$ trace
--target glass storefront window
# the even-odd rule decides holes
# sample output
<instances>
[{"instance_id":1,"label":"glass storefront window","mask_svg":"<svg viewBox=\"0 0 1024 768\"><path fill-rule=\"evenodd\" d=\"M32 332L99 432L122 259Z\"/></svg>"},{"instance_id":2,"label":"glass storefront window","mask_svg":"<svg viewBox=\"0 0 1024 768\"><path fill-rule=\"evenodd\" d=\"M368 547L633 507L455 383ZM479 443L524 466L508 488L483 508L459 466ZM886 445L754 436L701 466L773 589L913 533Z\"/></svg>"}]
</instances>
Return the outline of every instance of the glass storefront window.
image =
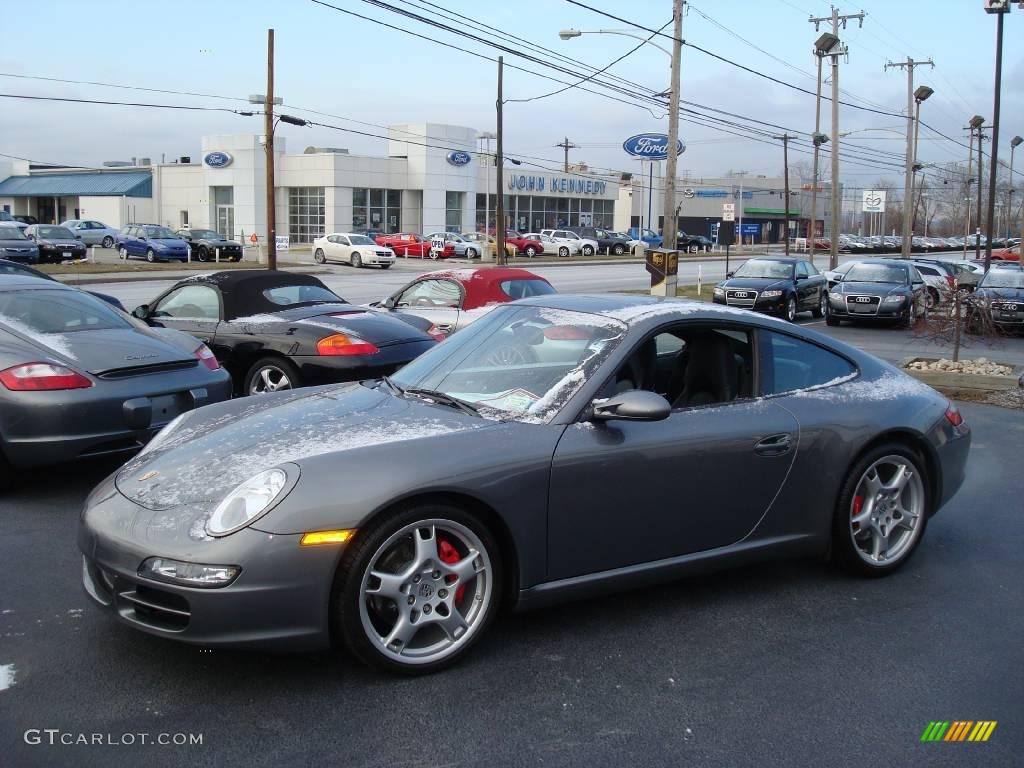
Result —
<instances>
[{"instance_id":1,"label":"glass storefront window","mask_svg":"<svg viewBox=\"0 0 1024 768\"><path fill-rule=\"evenodd\" d=\"M446 231L453 232L457 232L461 231L462 221L462 213L464 193L448 191L446 194Z\"/></svg>"},{"instance_id":2,"label":"glass storefront window","mask_svg":"<svg viewBox=\"0 0 1024 768\"><path fill-rule=\"evenodd\" d=\"M353 231L374 230L392 233L401 231L401 190L369 189L353 189L353 204L352 225Z\"/></svg>"},{"instance_id":3,"label":"glass storefront window","mask_svg":"<svg viewBox=\"0 0 1024 768\"><path fill-rule=\"evenodd\" d=\"M325 233L325 189L321 187L292 187L288 189L289 235L291 242L308 243Z\"/></svg>"}]
</instances>

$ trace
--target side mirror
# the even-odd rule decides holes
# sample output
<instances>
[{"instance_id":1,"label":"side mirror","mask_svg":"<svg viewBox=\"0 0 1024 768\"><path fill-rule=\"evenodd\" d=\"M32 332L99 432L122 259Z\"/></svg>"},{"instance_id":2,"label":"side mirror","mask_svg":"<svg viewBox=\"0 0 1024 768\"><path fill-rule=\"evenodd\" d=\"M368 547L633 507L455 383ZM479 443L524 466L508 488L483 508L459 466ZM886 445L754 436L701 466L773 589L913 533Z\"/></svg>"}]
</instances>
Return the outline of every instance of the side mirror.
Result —
<instances>
[{"instance_id":1,"label":"side mirror","mask_svg":"<svg viewBox=\"0 0 1024 768\"><path fill-rule=\"evenodd\" d=\"M383 302L383 306L387 309L393 309L396 304L396 299L394 296L390 296Z\"/></svg>"},{"instance_id":2,"label":"side mirror","mask_svg":"<svg viewBox=\"0 0 1024 768\"><path fill-rule=\"evenodd\" d=\"M730 279L734 277L734 272L730 271L731 272L727 272L726 277L728 279Z\"/></svg>"},{"instance_id":3,"label":"side mirror","mask_svg":"<svg viewBox=\"0 0 1024 768\"><path fill-rule=\"evenodd\" d=\"M599 421L619 420L640 421L658 421L663 420L671 414L671 406L665 398L655 393L644 390L630 390L600 402L594 402L592 419Z\"/></svg>"},{"instance_id":4,"label":"side mirror","mask_svg":"<svg viewBox=\"0 0 1024 768\"><path fill-rule=\"evenodd\" d=\"M796 281L807 280L809 276L807 275L796 275Z\"/></svg>"},{"instance_id":5,"label":"side mirror","mask_svg":"<svg viewBox=\"0 0 1024 768\"><path fill-rule=\"evenodd\" d=\"M137 306L132 312L132 315L137 318L144 320L148 318L149 312L149 305L145 304Z\"/></svg>"}]
</instances>

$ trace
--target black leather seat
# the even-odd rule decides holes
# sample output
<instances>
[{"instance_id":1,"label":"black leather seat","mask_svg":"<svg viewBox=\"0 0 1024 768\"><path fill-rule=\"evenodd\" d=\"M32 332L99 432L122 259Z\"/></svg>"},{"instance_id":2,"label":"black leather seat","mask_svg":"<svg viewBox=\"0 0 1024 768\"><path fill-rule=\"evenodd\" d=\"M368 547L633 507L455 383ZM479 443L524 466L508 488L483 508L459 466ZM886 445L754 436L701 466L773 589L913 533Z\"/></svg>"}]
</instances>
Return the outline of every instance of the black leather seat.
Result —
<instances>
[{"instance_id":1,"label":"black leather seat","mask_svg":"<svg viewBox=\"0 0 1024 768\"><path fill-rule=\"evenodd\" d=\"M714 332L707 331L692 335L688 341L683 390L673 403L673 407L690 407L731 401L736 398L739 373L734 355L727 337Z\"/></svg>"},{"instance_id":2,"label":"black leather seat","mask_svg":"<svg viewBox=\"0 0 1024 768\"><path fill-rule=\"evenodd\" d=\"M642 344L630 357L622 367L616 377L615 394L635 389L644 389L654 391L657 361L657 349L655 340L652 338Z\"/></svg>"}]
</instances>

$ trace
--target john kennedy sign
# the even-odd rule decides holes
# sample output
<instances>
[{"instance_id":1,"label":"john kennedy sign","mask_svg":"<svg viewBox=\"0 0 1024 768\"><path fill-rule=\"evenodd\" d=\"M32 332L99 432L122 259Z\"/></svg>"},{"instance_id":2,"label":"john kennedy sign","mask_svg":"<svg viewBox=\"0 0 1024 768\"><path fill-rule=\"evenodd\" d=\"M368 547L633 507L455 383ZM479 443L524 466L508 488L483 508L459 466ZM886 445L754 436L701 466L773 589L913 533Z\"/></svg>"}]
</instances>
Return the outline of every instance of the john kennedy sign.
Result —
<instances>
[{"instance_id":1,"label":"john kennedy sign","mask_svg":"<svg viewBox=\"0 0 1024 768\"><path fill-rule=\"evenodd\" d=\"M623 148L628 154L645 159L654 160L660 160L668 158L668 135L659 133L645 133L630 137L623 142ZM676 155L683 154L685 146L682 140L677 140Z\"/></svg>"},{"instance_id":2,"label":"john kennedy sign","mask_svg":"<svg viewBox=\"0 0 1024 768\"><path fill-rule=\"evenodd\" d=\"M538 176L514 175L509 178L507 186L510 191L517 190L558 193L558 192L582 195L601 195L607 193L607 182L598 180L559 176Z\"/></svg>"}]
</instances>

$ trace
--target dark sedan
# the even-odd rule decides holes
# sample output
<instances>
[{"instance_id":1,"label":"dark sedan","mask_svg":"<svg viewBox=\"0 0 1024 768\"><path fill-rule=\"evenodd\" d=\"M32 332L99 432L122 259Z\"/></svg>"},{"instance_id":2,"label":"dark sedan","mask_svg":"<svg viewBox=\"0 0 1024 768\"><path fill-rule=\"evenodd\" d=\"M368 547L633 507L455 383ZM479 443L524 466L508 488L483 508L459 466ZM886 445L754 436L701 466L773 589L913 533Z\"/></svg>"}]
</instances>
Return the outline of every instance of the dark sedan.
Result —
<instances>
[{"instance_id":1,"label":"dark sedan","mask_svg":"<svg viewBox=\"0 0 1024 768\"><path fill-rule=\"evenodd\" d=\"M922 277L912 263L906 261L882 259L872 259L858 262L852 265L831 288L826 315L827 325L838 326L842 320L859 321L893 321L901 327L910 327L918 317L927 316L926 287Z\"/></svg>"},{"instance_id":2,"label":"dark sedan","mask_svg":"<svg viewBox=\"0 0 1024 768\"><path fill-rule=\"evenodd\" d=\"M38 246L26 237L20 228L12 226L0 225L0 258L15 261L34 264L40 260L40 254Z\"/></svg>"},{"instance_id":3,"label":"dark sedan","mask_svg":"<svg viewBox=\"0 0 1024 768\"><path fill-rule=\"evenodd\" d=\"M64 260L85 258L87 250L85 244L68 229L64 227L52 225L29 225L23 233L39 247L39 260L44 263L59 263Z\"/></svg>"},{"instance_id":4,"label":"dark sedan","mask_svg":"<svg viewBox=\"0 0 1024 768\"><path fill-rule=\"evenodd\" d=\"M972 333L981 333L985 325L982 318L987 318L998 328L1008 331L1024 331L1024 272L1016 264L1006 267L994 268L985 274L968 303L968 319L967 330Z\"/></svg>"},{"instance_id":5,"label":"dark sedan","mask_svg":"<svg viewBox=\"0 0 1024 768\"><path fill-rule=\"evenodd\" d=\"M230 380L204 345L187 335L175 331L151 329L84 292L52 281L4 274L0 278L0 485L10 479L12 469L54 464L75 459L137 450L158 430L180 414L204 404L218 402L230 397Z\"/></svg>"},{"instance_id":6,"label":"dark sedan","mask_svg":"<svg viewBox=\"0 0 1024 768\"><path fill-rule=\"evenodd\" d=\"M175 233L191 247L192 255L197 261L204 262L221 260L239 262L243 256L242 245L237 241L229 240L213 230L192 228L190 229L180 229Z\"/></svg>"},{"instance_id":7,"label":"dark sedan","mask_svg":"<svg viewBox=\"0 0 1024 768\"><path fill-rule=\"evenodd\" d=\"M828 282L810 261L793 258L751 258L713 289L713 302L780 316L793 322L799 312L810 311L816 319L823 316L828 294Z\"/></svg>"},{"instance_id":8,"label":"dark sedan","mask_svg":"<svg viewBox=\"0 0 1024 768\"><path fill-rule=\"evenodd\" d=\"M384 313L349 304L311 275L261 270L236 270L186 278L148 304L136 308L132 314L153 326L174 328L190 333L209 345L220 362L232 375L238 393L261 394L312 384L357 380L391 373L434 345L437 340L428 333L430 322L417 318L391 317Z\"/></svg>"},{"instance_id":9,"label":"dark sedan","mask_svg":"<svg viewBox=\"0 0 1024 768\"><path fill-rule=\"evenodd\" d=\"M383 668L411 674L431 672L454 662L478 640L503 606L530 607L664 581L681 575L769 558L828 555L860 576L884 576L905 565L922 539L928 520L956 493L964 478L971 431L948 399L878 359L812 331L753 313L692 302L656 301L648 297L549 295L503 305L386 379L289 392L211 407L172 424L140 455L91 493L79 523L85 590L117 620L154 635L201 645L314 649L339 639L360 658Z\"/></svg>"}]
</instances>

